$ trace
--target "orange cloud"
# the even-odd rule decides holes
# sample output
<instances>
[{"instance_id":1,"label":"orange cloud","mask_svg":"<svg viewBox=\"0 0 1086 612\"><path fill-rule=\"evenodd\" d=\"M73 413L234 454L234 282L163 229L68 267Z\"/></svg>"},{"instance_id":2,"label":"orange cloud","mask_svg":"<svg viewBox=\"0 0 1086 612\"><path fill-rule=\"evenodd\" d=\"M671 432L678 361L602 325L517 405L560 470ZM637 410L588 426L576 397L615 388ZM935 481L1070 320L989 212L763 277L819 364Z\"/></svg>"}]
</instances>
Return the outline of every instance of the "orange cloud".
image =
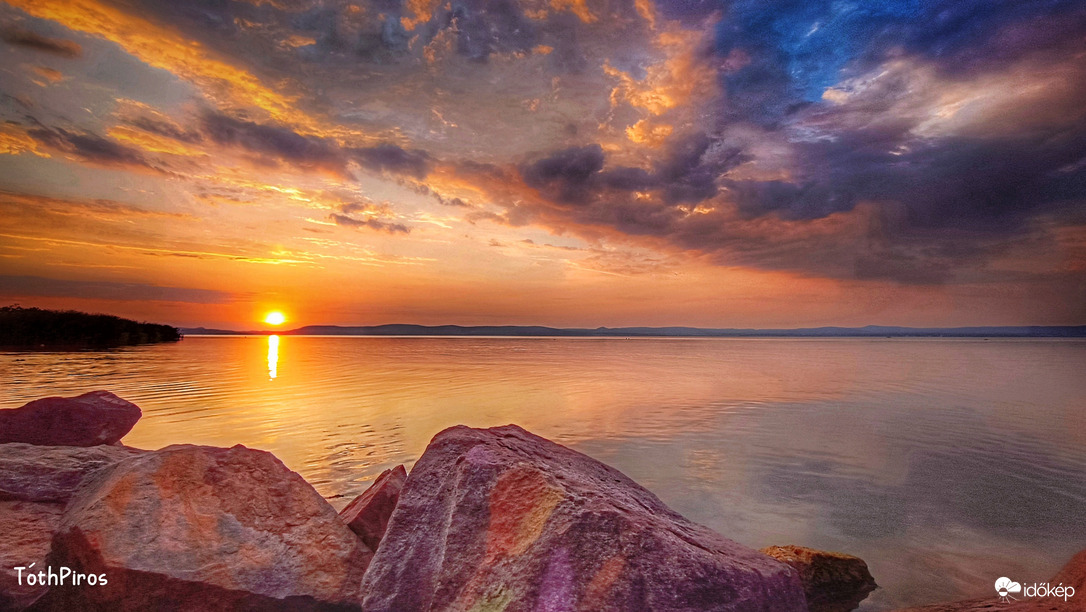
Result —
<instances>
[{"instance_id":1,"label":"orange cloud","mask_svg":"<svg viewBox=\"0 0 1086 612\"><path fill-rule=\"evenodd\" d=\"M594 23L598 18L588 9L587 0L551 0L551 6L553 10L558 12L567 10L573 13L584 23Z\"/></svg>"},{"instance_id":2,"label":"orange cloud","mask_svg":"<svg viewBox=\"0 0 1086 612\"><path fill-rule=\"evenodd\" d=\"M257 107L280 123L298 126L314 134L322 131L318 120L297 110L294 104L297 98L266 87L256 76L221 59L196 41L184 38L174 31L95 0L46 1L10 0L9 3L35 17L55 21L71 29L101 37L118 45L127 52L153 67L164 69L200 87L205 94L217 102L238 108Z\"/></svg>"},{"instance_id":3,"label":"orange cloud","mask_svg":"<svg viewBox=\"0 0 1086 612\"><path fill-rule=\"evenodd\" d=\"M657 147L663 144L673 131L672 125L651 122L647 119L643 119L626 129L627 136L633 142L646 145L652 147Z\"/></svg>"},{"instance_id":4,"label":"orange cloud","mask_svg":"<svg viewBox=\"0 0 1086 612\"><path fill-rule=\"evenodd\" d=\"M0 155L20 155L27 153L46 158L51 157L48 153L40 149L37 141L26 133L24 128L11 124L0 124Z\"/></svg>"},{"instance_id":5,"label":"orange cloud","mask_svg":"<svg viewBox=\"0 0 1086 612\"><path fill-rule=\"evenodd\" d=\"M173 139L167 138L118 124L109 130L108 135L118 142L150 152L190 157L206 157L207 153Z\"/></svg>"},{"instance_id":6,"label":"orange cloud","mask_svg":"<svg viewBox=\"0 0 1086 612\"><path fill-rule=\"evenodd\" d=\"M432 19L433 12L439 4L439 0L407 0L406 5L406 9L412 15L409 17L401 17L401 25L407 30L413 30L417 25L428 22Z\"/></svg>"},{"instance_id":7,"label":"orange cloud","mask_svg":"<svg viewBox=\"0 0 1086 612\"><path fill-rule=\"evenodd\" d=\"M666 31L656 36L656 46L664 51L665 58L647 68L645 77L640 80L606 62L603 67L604 73L618 81L610 96L612 108L623 102L657 116L677 107L688 104L697 96L712 95L716 90L714 68L699 58L698 51L704 43L702 37L686 32L676 32Z\"/></svg>"}]
</instances>

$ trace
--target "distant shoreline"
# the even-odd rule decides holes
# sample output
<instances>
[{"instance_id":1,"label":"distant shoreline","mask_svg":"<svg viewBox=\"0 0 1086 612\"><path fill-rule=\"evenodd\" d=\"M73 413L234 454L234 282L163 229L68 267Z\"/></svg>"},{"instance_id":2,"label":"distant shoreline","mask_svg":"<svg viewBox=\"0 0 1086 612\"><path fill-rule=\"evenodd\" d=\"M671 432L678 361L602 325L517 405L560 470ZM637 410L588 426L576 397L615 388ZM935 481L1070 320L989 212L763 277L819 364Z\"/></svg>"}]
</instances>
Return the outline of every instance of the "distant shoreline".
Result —
<instances>
[{"instance_id":1,"label":"distant shoreline","mask_svg":"<svg viewBox=\"0 0 1086 612\"><path fill-rule=\"evenodd\" d=\"M535 326L428 326L404 324L373 326L308 326L287 330L258 330L240 331L203 328L181 328L182 334L194 336L252 336L275 335L380 337L504 337L539 338L568 337L630 338L911 338L1086 338L1086 326L1044 326L925 328L870 326L854 328L833 327L783 329L734 329L682 327L558 328Z\"/></svg>"}]
</instances>

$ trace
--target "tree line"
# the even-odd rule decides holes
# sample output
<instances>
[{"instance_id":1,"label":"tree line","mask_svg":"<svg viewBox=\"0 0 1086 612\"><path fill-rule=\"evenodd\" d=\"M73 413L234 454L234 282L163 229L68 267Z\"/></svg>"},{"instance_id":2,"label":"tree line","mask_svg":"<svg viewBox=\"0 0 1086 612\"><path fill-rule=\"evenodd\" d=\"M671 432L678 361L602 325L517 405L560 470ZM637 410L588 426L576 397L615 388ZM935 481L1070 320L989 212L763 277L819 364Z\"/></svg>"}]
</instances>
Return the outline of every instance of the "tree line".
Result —
<instances>
[{"instance_id":1,"label":"tree line","mask_svg":"<svg viewBox=\"0 0 1086 612\"><path fill-rule=\"evenodd\" d=\"M182 337L180 330L168 325L139 322L111 315L86 313L72 310L62 311L28 308L13 305L0 308L0 347L51 347L61 346L103 348L150 343L179 341Z\"/></svg>"}]
</instances>

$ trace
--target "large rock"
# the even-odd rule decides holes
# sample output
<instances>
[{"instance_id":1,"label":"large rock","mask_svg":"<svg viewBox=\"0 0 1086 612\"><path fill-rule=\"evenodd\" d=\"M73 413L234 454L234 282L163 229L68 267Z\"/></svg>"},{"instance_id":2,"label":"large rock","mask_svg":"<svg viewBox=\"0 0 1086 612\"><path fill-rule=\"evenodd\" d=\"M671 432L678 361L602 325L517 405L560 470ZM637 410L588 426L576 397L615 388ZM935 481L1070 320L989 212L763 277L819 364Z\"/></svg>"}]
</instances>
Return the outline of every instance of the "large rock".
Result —
<instances>
[{"instance_id":1,"label":"large rock","mask_svg":"<svg viewBox=\"0 0 1086 612\"><path fill-rule=\"evenodd\" d=\"M147 452L122 446L73 447L69 446L39 446L20 443L0 444L0 500L66 503L83 480L89 474L125 459Z\"/></svg>"},{"instance_id":2,"label":"large rock","mask_svg":"<svg viewBox=\"0 0 1086 612\"><path fill-rule=\"evenodd\" d=\"M829 552L796 546L773 546L760 550L765 554L787 564L797 570L805 592L810 612L848 612L856 608L877 586L864 561L858 557L840 553Z\"/></svg>"},{"instance_id":3,"label":"large rock","mask_svg":"<svg viewBox=\"0 0 1086 612\"><path fill-rule=\"evenodd\" d=\"M1056 585L1072 586L1077 592L1082 594L1082 599L1086 601L1086 548L1075 555L1051 580L1051 584ZM1086 604L1082 606L1086 609Z\"/></svg>"},{"instance_id":4,"label":"large rock","mask_svg":"<svg viewBox=\"0 0 1086 612\"><path fill-rule=\"evenodd\" d=\"M1018 598L1003 602L999 600L994 589L994 579L992 595L968 600L899 610L896 612L1083 612L1086 608L1086 548L1074 556L1048 583L1051 587L1070 586L1074 589L1074 595L1065 599L1050 596L1046 597L1029 597L1022 593L1017 593L1012 596ZM1023 581L1019 585L1026 587L1035 583Z\"/></svg>"},{"instance_id":5,"label":"large rock","mask_svg":"<svg viewBox=\"0 0 1086 612\"><path fill-rule=\"evenodd\" d=\"M23 610L37 599L47 590L46 586L29 584L27 574L45 567L53 534L60 522L64 505L53 503L34 503L22 501L0 501L0 611L12 611ZM17 567L25 568L21 580Z\"/></svg>"},{"instance_id":6,"label":"large rock","mask_svg":"<svg viewBox=\"0 0 1086 612\"><path fill-rule=\"evenodd\" d=\"M32 401L19 408L0 410L0 443L16 442L52 446L79 446L84 447L116 443L129 432L142 415L139 407L107 391L93 391L73 398L51 397Z\"/></svg>"},{"instance_id":7,"label":"large rock","mask_svg":"<svg viewBox=\"0 0 1086 612\"><path fill-rule=\"evenodd\" d=\"M334 509L306 482L269 453L236 446L230 449L180 445L128 459L87 479L69 503L54 541L49 563L89 574L106 575L106 586L54 587L39 603L41 610L190 610L197 611L358 609L362 576L372 554L338 517Z\"/></svg>"},{"instance_id":8,"label":"large rock","mask_svg":"<svg viewBox=\"0 0 1086 612\"><path fill-rule=\"evenodd\" d=\"M712 611L805 612L807 607L797 573L790 567L684 519L647 491L613 468L511 425L482 431L460 426L445 430L434 438L408 478L377 553L365 577L363 610L371 612L462 611L542 612L581 611L707 612Z\"/></svg>"},{"instance_id":9,"label":"large rock","mask_svg":"<svg viewBox=\"0 0 1086 612\"><path fill-rule=\"evenodd\" d=\"M407 477L407 472L402 464L394 468L383 472L367 490L352 501L341 511L340 517L363 541L372 550L377 550Z\"/></svg>"}]
</instances>

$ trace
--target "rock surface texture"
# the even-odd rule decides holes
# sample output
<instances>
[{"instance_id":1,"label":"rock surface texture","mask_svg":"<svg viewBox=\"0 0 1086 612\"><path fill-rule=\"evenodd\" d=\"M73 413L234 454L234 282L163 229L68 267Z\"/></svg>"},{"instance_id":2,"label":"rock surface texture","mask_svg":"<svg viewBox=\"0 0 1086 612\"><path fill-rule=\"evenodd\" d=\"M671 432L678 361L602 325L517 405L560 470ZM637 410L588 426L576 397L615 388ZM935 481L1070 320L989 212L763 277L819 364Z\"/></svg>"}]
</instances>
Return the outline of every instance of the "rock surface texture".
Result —
<instances>
[{"instance_id":1,"label":"rock surface texture","mask_svg":"<svg viewBox=\"0 0 1086 612\"><path fill-rule=\"evenodd\" d=\"M36 503L21 501L0 501L0 611L22 610L42 595L48 587L28 584L26 580L20 585L19 576L14 568L34 566L29 571L35 571L45 566L52 536L60 522L64 505L53 503Z\"/></svg>"},{"instance_id":2,"label":"rock surface texture","mask_svg":"<svg viewBox=\"0 0 1086 612\"><path fill-rule=\"evenodd\" d=\"M760 551L786 564L797 570L805 592L810 612L847 612L856 608L863 599L877 586L864 561L858 557L796 546L771 546Z\"/></svg>"},{"instance_id":3,"label":"rock surface texture","mask_svg":"<svg viewBox=\"0 0 1086 612\"><path fill-rule=\"evenodd\" d=\"M75 447L67 446L39 446L20 443L0 444L0 500L66 503L84 479L96 471L125 459L142 454L146 451L120 446Z\"/></svg>"},{"instance_id":4,"label":"rock surface texture","mask_svg":"<svg viewBox=\"0 0 1086 612\"><path fill-rule=\"evenodd\" d=\"M52 588L36 605L35 610L190 610L197 611L358 609L359 585L372 554L338 517L335 511L310 485L271 454L238 446L229 449L180 445L128 459L87 479L70 501L53 541L49 561L54 567L66 566L84 574L106 574L108 584L78 588Z\"/></svg>"},{"instance_id":5,"label":"rock surface texture","mask_svg":"<svg viewBox=\"0 0 1086 612\"><path fill-rule=\"evenodd\" d=\"M37 445L58 446L79 446L84 447L116 443L131 430L142 414L139 407L107 391L94 391L75 397L52 397L36 400L14 409L0 410L0 443L20 442Z\"/></svg>"},{"instance_id":6,"label":"rock surface texture","mask_svg":"<svg viewBox=\"0 0 1086 612\"><path fill-rule=\"evenodd\" d=\"M363 585L363 609L369 612L459 611L532 612L586 611L701 612L715 611L804 612L807 608L797 572L788 566L684 519L619 471L511 425L487 430L454 427L437 435L412 470Z\"/></svg>"},{"instance_id":7,"label":"rock surface texture","mask_svg":"<svg viewBox=\"0 0 1086 612\"><path fill-rule=\"evenodd\" d=\"M963 601L925 606L900 610L895 612L1081 612L1086 611L1086 548L1074 556L1048 583L1054 587L1058 585L1074 587L1075 591L1073 596L1065 600L1054 597L1041 597L1037 598L1027 597L1020 593L1016 594L1017 600L1001 602L994 592L994 582L992 595ZM1024 587L1028 584L1024 581L1020 584Z\"/></svg>"},{"instance_id":8,"label":"rock surface texture","mask_svg":"<svg viewBox=\"0 0 1086 612\"><path fill-rule=\"evenodd\" d=\"M377 550L392 513L396 506L403 486L407 478L407 472L402 464L395 468L382 472L370 487L346 506L340 513L340 517L362 540L372 550Z\"/></svg>"}]
</instances>

